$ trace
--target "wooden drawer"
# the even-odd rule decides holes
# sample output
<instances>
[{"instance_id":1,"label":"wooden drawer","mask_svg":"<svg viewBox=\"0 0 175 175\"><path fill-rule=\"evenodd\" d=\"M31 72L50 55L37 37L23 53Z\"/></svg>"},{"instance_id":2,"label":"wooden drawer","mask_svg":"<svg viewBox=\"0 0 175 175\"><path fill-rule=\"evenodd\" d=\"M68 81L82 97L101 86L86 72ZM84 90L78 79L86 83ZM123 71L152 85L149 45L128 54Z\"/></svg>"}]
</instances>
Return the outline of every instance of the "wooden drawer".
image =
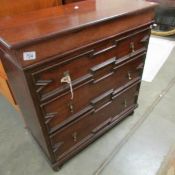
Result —
<instances>
[{"instance_id":1,"label":"wooden drawer","mask_svg":"<svg viewBox=\"0 0 175 175\"><path fill-rule=\"evenodd\" d=\"M137 19L135 15L129 18L128 16L129 27L125 28L127 27L122 25L127 21L123 22L122 18L120 19L120 23L115 23L115 22L111 20L110 24L105 23L104 25L97 25L97 27L86 28L82 30L75 31L75 32L63 35L61 35L58 37L47 40L47 42L37 43L34 45L24 47L18 50L17 55L18 59L21 64L23 68L28 68L33 67L34 64L41 64L45 62L49 61L53 59L57 56L57 57L61 57L65 56L70 53L72 54L76 51L77 52L93 45L94 44L99 44L99 42L115 37L115 40L122 36L126 36L130 34L134 34L136 30L137 31L142 29L147 30L149 34L150 32L150 27L151 23L147 23L146 20L144 25L140 25L138 18ZM24 60L24 52L33 52L33 50L36 54L36 59L28 60L29 61ZM144 13L139 17L143 20L145 20L145 15ZM95 2L93 1L89 1L93 3ZM70 23L70 20L66 22ZM72 7L74 6L70 4ZM59 19L55 19L53 20L57 20Z\"/></svg>"},{"instance_id":2,"label":"wooden drawer","mask_svg":"<svg viewBox=\"0 0 175 175\"><path fill-rule=\"evenodd\" d=\"M60 128L79 117L90 110L92 106L89 106L93 100L95 98L106 91L113 88L114 89L122 88L128 85L141 78L142 68L143 70L145 54L143 52L142 54L132 58L132 59L127 57L124 59L118 60L117 65L114 58L106 61L103 65L98 65L92 68L93 76L88 74L86 80L79 81L79 83L77 86L73 86L74 98L75 99L71 100L71 95L69 91L46 102L41 105L42 113L46 123L49 134Z\"/></svg>"},{"instance_id":3,"label":"wooden drawer","mask_svg":"<svg viewBox=\"0 0 175 175\"><path fill-rule=\"evenodd\" d=\"M88 74L91 74L91 68L98 64L100 64L109 59L115 57L117 61L120 57L128 56L132 56L137 54L146 50L148 40L149 36L149 29L144 29L130 33L126 36L122 35L119 37L113 37L109 39L92 46L93 47L86 48L86 50L82 52L76 52L66 57L60 58L59 59L55 58L55 61L49 63L47 67L45 65L37 68L32 71L32 78L35 89L34 89L37 95L39 100L42 101L53 96L57 95L62 92L66 90L66 85L61 83L60 79L61 80L65 72L69 72L71 76L73 82L79 78Z\"/></svg>"},{"instance_id":4,"label":"wooden drawer","mask_svg":"<svg viewBox=\"0 0 175 175\"><path fill-rule=\"evenodd\" d=\"M105 93L101 96L97 98L93 101L93 106L92 110L85 114L80 118L76 121L72 123L56 133L51 136L50 135L51 142L56 159L60 159L62 158L67 154L73 151L77 147L81 147L81 144L83 144L93 138L97 134L120 118L121 117L120 113L129 109L136 107L136 101L138 93L139 87L140 85L137 83L121 91L114 94L113 90L110 90Z\"/></svg>"}]
</instances>

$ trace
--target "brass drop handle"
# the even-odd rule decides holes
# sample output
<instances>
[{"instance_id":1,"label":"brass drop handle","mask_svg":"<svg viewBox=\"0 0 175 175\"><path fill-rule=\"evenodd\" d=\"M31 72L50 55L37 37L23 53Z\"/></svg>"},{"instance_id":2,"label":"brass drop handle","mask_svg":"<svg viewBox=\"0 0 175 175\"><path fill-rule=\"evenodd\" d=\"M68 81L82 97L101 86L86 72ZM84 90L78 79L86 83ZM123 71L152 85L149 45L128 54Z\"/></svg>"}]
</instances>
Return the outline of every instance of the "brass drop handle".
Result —
<instances>
[{"instance_id":1,"label":"brass drop handle","mask_svg":"<svg viewBox=\"0 0 175 175\"><path fill-rule=\"evenodd\" d=\"M125 98L124 103L124 107L127 108L127 100Z\"/></svg>"},{"instance_id":2,"label":"brass drop handle","mask_svg":"<svg viewBox=\"0 0 175 175\"><path fill-rule=\"evenodd\" d=\"M71 103L68 104L71 114L72 113L74 113L74 105Z\"/></svg>"},{"instance_id":3,"label":"brass drop handle","mask_svg":"<svg viewBox=\"0 0 175 175\"><path fill-rule=\"evenodd\" d=\"M73 100L74 96L72 85L72 81L69 73L68 71L63 73L65 74L64 75L61 80L61 83L67 83L69 86L71 94L71 100Z\"/></svg>"},{"instance_id":4,"label":"brass drop handle","mask_svg":"<svg viewBox=\"0 0 175 175\"><path fill-rule=\"evenodd\" d=\"M128 70L128 79L131 80L132 80L131 74Z\"/></svg>"},{"instance_id":5,"label":"brass drop handle","mask_svg":"<svg viewBox=\"0 0 175 175\"><path fill-rule=\"evenodd\" d=\"M77 138L78 136L77 132L74 132L72 135L74 143L75 142L77 142Z\"/></svg>"},{"instance_id":6,"label":"brass drop handle","mask_svg":"<svg viewBox=\"0 0 175 175\"><path fill-rule=\"evenodd\" d=\"M135 52L135 45L133 41L132 43L131 41L130 46L132 53Z\"/></svg>"}]
</instances>

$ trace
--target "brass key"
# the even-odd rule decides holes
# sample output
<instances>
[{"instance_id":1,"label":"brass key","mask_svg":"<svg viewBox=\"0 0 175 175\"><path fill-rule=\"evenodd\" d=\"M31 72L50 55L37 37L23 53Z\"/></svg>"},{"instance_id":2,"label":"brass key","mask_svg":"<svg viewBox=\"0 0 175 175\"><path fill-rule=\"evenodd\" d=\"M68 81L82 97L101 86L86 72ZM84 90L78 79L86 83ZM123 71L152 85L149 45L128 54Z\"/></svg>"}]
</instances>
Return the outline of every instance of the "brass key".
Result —
<instances>
[{"instance_id":1,"label":"brass key","mask_svg":"<svg viewBox=\"0 0 175 175\"><path fill-rule=\"evenodd\" d=\"M68 72L64 72L64 75L61 79L61 83L67 83L69 85L71 96L71 100L73 100L74 96L72 84L72 82L69 72L67 71Z\"/></svg>"}]
</instances>

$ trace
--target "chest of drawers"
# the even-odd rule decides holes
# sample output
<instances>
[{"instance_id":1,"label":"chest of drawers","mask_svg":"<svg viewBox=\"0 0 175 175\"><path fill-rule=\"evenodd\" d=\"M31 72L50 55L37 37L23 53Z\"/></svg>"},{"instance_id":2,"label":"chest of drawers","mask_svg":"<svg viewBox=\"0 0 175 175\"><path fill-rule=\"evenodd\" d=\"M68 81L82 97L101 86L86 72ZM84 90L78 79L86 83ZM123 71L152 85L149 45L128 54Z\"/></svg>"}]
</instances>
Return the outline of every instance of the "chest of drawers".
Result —
<instances>
[{"instance_id":1,"label":"chest of drawers","mask_svg":"<svg viewBox=\"0 0 175 175\"><path fill-rule=\"evenodd\" d=\"M150 26L153 21L155 4L147 2L134 0L131 2L127 0L88 0L79 3L67 5L34 12L22 16L18 16L9 19L5 18L0 20L0 52L3 64L7 73L13 92L23 114L29 130L42 149L51 163L53 169L57 170L63 163L95 140L104 133L114 126L120 121L131 114L137 106L137 101L144 64L150 33Z\"/></svg>"}]
</instances>

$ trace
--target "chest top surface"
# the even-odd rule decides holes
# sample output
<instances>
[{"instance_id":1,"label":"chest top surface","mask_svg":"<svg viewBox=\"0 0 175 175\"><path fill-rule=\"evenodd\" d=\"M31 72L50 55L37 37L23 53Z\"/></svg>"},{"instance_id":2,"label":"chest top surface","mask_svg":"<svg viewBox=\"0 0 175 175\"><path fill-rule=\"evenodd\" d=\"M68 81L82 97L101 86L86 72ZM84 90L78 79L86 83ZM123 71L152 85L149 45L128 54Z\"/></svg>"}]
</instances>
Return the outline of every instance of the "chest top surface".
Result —
<instances>
[{"instance_id":1,"label":"chest top surface","mask_svg":"<svg viewBox=\"0 0 175 175\"><path fill-rule=\"evenodd\" d=\"M67 32L73 31L106 21L113 19L118 18L143 11L149 9L154 8L156 4L148 2L141 0L106 0L88 0L79 2L62 6L49 8L28 13L18 16L12 17L8 17L0 18L0 43L4 46L10 49L13 48L19 48L25 45L33 43L39 41L43 39L50 38L60 35Z\"/></svg>"}]
</instances>

